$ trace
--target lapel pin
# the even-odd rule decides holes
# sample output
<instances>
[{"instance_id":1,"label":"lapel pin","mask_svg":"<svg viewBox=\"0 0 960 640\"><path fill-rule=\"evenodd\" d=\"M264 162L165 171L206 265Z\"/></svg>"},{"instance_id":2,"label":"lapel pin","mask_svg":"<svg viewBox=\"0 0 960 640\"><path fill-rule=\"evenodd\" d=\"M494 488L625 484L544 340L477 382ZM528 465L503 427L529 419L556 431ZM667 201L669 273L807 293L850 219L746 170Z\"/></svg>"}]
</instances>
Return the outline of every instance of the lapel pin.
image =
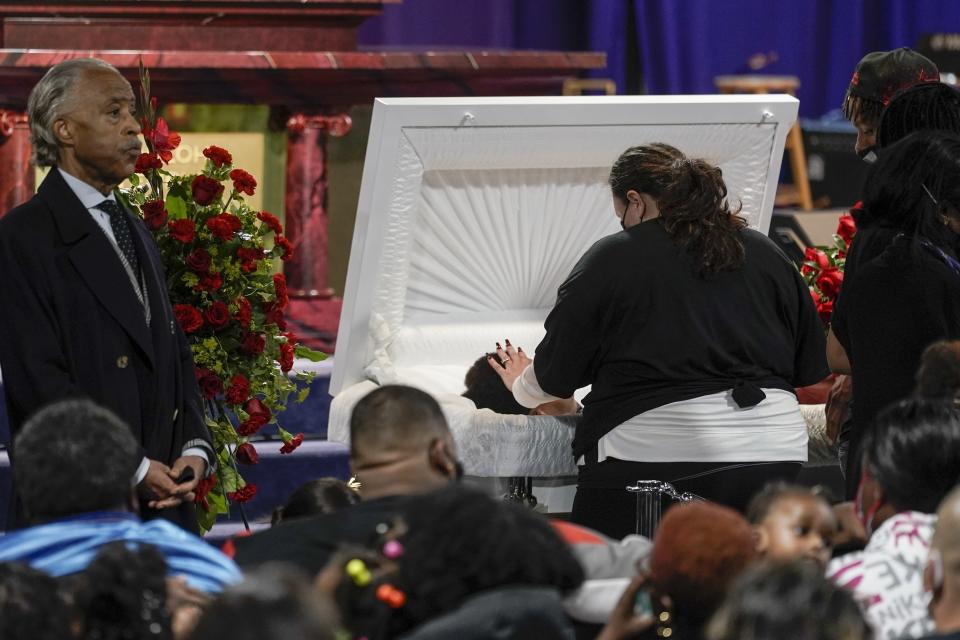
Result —
<instances>
[{"instance_id":1,"label":"lapel pin","mask_svg":"<svg viewBox=\"0 0 960 640\"><path fill-rule=\"evenodd\" d=\"M118 357L116 363L117 367L122 369L127 367L129 362L128 356L123 355Z\"/></svg>"}]
</instances>

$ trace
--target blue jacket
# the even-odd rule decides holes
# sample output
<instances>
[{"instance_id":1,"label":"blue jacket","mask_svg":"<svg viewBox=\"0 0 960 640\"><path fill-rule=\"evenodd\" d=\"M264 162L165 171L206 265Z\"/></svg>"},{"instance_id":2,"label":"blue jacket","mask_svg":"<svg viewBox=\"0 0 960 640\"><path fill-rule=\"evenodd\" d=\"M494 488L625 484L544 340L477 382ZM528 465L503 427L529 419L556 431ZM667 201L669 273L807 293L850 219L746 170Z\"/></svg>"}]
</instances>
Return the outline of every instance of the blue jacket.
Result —
<instances>
[{"instance_id":1,"label":"blue jacket","mask_svg":"<svg viewBox=\"0 0 960 640\"><path fill-rule=\"evenodd\" d=\"M57 577L83 572L102 546L115 541L125 541L129 544L149 544L157 548L165 558L170 576L184 576L191 587L209 593L217 593L242 579L241 571L231 559L198 537L165 520L142 522L134 513L112 512L93 512L19 530L0 537L0 562L23 562Z\"/></svg>"}]
</instances>

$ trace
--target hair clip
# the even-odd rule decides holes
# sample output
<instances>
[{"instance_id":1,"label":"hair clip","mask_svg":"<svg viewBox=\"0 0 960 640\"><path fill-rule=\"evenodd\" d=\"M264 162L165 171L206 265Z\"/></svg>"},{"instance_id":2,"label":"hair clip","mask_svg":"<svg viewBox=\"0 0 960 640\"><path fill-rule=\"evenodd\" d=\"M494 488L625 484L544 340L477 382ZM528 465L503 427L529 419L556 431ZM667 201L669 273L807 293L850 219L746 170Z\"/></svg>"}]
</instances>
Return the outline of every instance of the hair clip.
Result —
<instances>
[{"instance_id":1,"label":"hair clip","mask_svg":"<svg viewBox=\"0 0 960 640\"><path fill-rule=\"evenodd\" d=\"M362 588L371 582L371 575L365 563L361 560L356 558L347 562L345 569L347 575L351 577L356 585Z\"/></svg>"},{"instance_id":2,"label":"hair clip","mask_svg":"<svg viewBox=\"0 0 960 640\"><path fill-rule=\"evenodd\" d=\"M381 600L394 609L402 608L406 601L406 597L404 593L389 583L384 583L377 588L376 595L377 599Z\"/></svg>"},{"instance_id":3,"label":"hair clip","mask_svg":"<svg viewBox=\"0 0 960 640\"><path fill-rule=\"evenodd\" d=\"M384 556L389 559L394 560L403 555L404 549L401 543L396 540L389 540L384 545L382 551Z\"/></svg>"},{"instance_id":4,"label":"hair clip","mask_svg":"<svg viewBox=\"0 0 960 640\"><path fill-rule=\"evenodd\" d=\"M921 186L933 203L938 206L939 204L937 200L933 195L926 185L922 182L921 181Z\"/></svg>"}]
</instances>

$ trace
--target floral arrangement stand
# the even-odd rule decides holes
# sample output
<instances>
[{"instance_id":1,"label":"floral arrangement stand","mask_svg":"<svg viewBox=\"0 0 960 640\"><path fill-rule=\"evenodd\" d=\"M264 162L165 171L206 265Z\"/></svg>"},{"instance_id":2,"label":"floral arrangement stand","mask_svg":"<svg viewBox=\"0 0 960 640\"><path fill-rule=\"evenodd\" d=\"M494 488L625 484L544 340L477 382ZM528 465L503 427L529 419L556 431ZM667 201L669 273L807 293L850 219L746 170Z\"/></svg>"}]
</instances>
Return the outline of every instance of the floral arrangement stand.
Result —
<instances>
[{"instance_id":1,"label":"floral arrangement stand","mask_svg":"<svg viewBox=\"0 0 960 640\"><path fill-rule=\"evenodd\" d=\"M161 254L175 314L193 352L197 382L205 400L206 420L212 433L217 456L216 471L200 482L195 495L202 529L209 530L219 515L229 513L231 504L238 505L245 522L242 505L256 494L256 485L244 482L239 466L256 464L260 456L250 439L268 425L274 425L282 441L280 453L291 453L303 442L303 433L291 434L278 425L276 416L285 409L292 393L297 402L306 399L313 374L306 371L289 376L296 356L318 362L326 356L302 345L287 328L284 313L290 303L284 274L273 272L273 260L286 261L294 254L277 217L266 211L253 211L242 199L255 193L258 181L245 170L233 167L231 153L214 145L203 150L206 162L201 174L178 176L164 169L181 139L157 113L157 101L150 96L149 75L141 64L141 127L148 151L139 157L129 186L118 194L128 207L139 213L153 234Z\"/></svg>"}]
</instances>

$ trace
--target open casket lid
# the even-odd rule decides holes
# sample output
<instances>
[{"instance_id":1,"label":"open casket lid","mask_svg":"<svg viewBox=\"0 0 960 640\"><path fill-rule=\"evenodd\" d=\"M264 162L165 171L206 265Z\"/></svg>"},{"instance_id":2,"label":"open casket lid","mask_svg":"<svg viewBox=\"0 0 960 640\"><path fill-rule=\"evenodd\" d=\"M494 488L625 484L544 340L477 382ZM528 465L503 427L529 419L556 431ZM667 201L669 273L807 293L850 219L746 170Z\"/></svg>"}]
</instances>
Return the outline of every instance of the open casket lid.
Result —
<instances>
[{"instance_id":1,"label":"open casket lid","mask_svg":"<svg viewBox=\"0 0 960 640\"><path fill-rule=\"evenodd\" d=\"M496 340L509 337L532 353L559 287L577 260L597 239L620 230L606 182L613 162L629 146L663 141L722 168L732 206L739 201L750 226L765 232L769 226L786 135L797 117L798 100L786 95L703 96L654 96L377 99L373 112L330 389L333 395L363 380L390 381L397 377L383 373L408 367L455 366L461 377L445 389L443 383L421 385L430 392L462 391L462 372Z\"/></svg>"}]
</instances>

